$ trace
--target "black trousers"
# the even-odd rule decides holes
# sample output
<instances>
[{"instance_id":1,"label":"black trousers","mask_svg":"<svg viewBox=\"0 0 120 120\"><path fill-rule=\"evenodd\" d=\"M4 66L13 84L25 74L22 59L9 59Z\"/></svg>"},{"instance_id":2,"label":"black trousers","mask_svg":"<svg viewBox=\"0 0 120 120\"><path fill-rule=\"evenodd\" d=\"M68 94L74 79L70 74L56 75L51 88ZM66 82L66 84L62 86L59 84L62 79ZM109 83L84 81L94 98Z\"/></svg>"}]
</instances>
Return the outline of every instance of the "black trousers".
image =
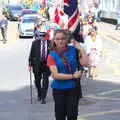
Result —
<instances>
[{"instance_id":1,"label":"black trousers","mask_svg":"<svg viewBox=\"0 0 120 120\"><path fill-rule=\"evenodd\" d=\"M73 88L75 89L61 90L53 89L53 96L55 104L55 116L56 120L66 120L67 117L67 120L77 120L78 112L78 107L79 97L76 90L78 89Z\"/></svg>"},{"instance_id":2,"label":"black trousers","mask_svg":"<svg viewBox=\"0 0 120 120\"><path fill-rule=\"evenodd\" d=\"M1 28L1 32L3 40L3 41L7 41L7 29L5 29Z\"/></svg>"},{"instance_id":3,"label":"black trousers","mask_svg":"<svg viewBox=\"0 0 120 120\"><path fill-rule=\"evenodd\" d=\"M33 71L35 79L35 85L37 89L38 97L42 98L40 99L45 99L45 97L46 97L49 84L49 81L50 71L47 65L45 64L47 63L40 62L38 66L36 68L35 67Z\"/></svg>"}]
</instances>

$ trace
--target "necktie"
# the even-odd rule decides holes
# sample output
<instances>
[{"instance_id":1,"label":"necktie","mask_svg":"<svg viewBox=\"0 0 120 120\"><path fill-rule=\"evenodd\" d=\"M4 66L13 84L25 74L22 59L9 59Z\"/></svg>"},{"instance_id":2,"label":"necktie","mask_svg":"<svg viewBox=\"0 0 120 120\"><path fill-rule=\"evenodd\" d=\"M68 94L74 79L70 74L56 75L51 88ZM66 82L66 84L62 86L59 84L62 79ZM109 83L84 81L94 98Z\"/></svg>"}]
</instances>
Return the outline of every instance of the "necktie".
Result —
<instances>
[{"instance_id":1,"label":"necktie","mask_svg":"<svg viewBox=\"0 0 120 120\"><path fill-rule=\"evenodd\" d=\"M45 40L41 41L43 42L42 46L43 44L42 49L42 60L45 61L46 60L45 49Z\"/></svg>"}]
</instances>

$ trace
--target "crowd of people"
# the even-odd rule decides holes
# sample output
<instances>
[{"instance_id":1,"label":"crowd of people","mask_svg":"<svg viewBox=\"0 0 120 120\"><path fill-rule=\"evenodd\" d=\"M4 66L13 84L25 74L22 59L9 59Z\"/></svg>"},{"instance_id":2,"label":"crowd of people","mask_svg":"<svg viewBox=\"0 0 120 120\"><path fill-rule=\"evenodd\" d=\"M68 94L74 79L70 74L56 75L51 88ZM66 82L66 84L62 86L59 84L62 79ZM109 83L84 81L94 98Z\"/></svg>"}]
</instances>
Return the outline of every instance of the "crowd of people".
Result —
<instances>
[{"instance_id":1,"label":"crowd of people","mask_svg":"<svg viewBox=\"0 0 120 120\"><path fill-rule=\"evenodd\" d=\"M57 29L53 29L52 37L49 37L52 39L47 39L48 35L48 32L43 32L42 29L42 24L37 24L34 33L34 39L35 39L32 43L32 44L29 57L29 70L33 70L35 80L35 84L37 91L37 100L41 101L41 105L46 103L46 99L49 83L49 79L50 75L53 78L51 86L52 88L52 92L55 105L54 107L55 111L55 116L56 120L69 120L77 120L78 112L78 107L79 99L83 97L82 94L80 79L87 67L89 72L90 70L90 77L95 80L96 74L97 66L99 62L99 58L102 50L102 41L98 35L97 32L97 27L96 20L92 14L90 13L83 19L81 16L80 19L81 30L80 33L80 42L76 41L71 32L67 29L66 28L66 24L62 18L58 23L57 22L58 26Z\"/></svg>"},{"instance_id":2,"label":"crowd of people","mask_svg":"<svg viewBox=\"0 0 120 120\"><path fill-rule=\"evenodd\" d=\"M51 76L53 78L52 85L51 83L53 97L55 105L54 107L55 111L55 116L56 120L65 120L67 117L67 120L77 120L78 112L78 107L79 99L83 97L82 92L80 80L83 73L86 74L86 70L90 72L90 76L91 80L96 78L97 67L99 63L99 58L102 51L102 41L100 37L98 36L97 31L96 17L89 11L87 15L83 17L80 16L80 42L76 41L72 34L67 28L66 16L60 11L61 15L61 19L56 15L54 20L52 21L53 25L54 26L48 28L48 24L45 25L45 24L37 22L35 25L34 34L32 45L30 51L29 58L28 63L29 61L29 71L33 71L34 77L34 81L37 92L37 100L41 102L41 104L46 104L46 98L49 85L49 77ZM2 18L0 22L1 33L3 38L3 43L6 43L7 40L6 35L8 21L5 14L3 12ZM47 31L43 31L43 27L48 30ZM56 10L56 14L58 14L58 10ZM47 20L50 21L50 18Z\"/></svg>"}]
</instances>

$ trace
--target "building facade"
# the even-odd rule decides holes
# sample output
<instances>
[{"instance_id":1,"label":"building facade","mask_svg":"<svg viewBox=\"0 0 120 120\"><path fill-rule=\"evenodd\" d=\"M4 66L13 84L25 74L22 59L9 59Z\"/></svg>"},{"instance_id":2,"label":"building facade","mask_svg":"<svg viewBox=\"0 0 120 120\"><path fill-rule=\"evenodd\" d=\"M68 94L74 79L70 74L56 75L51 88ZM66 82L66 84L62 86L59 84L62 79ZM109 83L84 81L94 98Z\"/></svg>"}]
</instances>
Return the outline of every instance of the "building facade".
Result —
<instances>
[{"instance_id":1,"label":"building facade","mask_svg":"<svg viewBox=\"0 0 120 120\"><path fill-rule=\"evenodd\" d=\"M93 5L98 5L96 6L97 8L98 9L102 11L101 14L102 12L101 17L111 19L116 19L116 13L119 9L120 11L120 0L78 0L79 6L83 11L87 11L88 9L90 4Z\"/></svg>"},{"instance_id":2,"label":"building facade","mask_svg":"<svg viewBox=\"0 0 120 120\"><path fill-rule=\"evenodd\" d=\"M100 8L102 12L102 17L113 19L116 19L117 15L118 14L116 14L119 9L120 11L120 0L101 0L100 7Z\"/></svg>"}]
</instances>

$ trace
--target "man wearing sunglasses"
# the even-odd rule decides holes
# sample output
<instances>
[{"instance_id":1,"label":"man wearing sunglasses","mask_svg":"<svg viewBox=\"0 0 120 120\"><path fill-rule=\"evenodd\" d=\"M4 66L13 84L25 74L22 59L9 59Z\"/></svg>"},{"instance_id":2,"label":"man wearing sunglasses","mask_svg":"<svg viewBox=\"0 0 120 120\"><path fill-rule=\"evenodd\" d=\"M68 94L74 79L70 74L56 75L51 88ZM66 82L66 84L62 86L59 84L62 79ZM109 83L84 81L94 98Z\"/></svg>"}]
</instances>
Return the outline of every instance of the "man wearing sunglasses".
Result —
<instances>
[{"instance_id":1,"label":"man wearing sunglasses","mask_svg":"<svg viewBox=\"0 0 120 120\"><path fill-rule=\"evenodd\" d=\"M35 84L37 91L37 100L42 102L41 103L41 104L45 104L46 103L45 99L46 97L49 84L49 80L50 72L48 67L47 64L46 59L47 61L47 56L49 52L50 49L49 48L50 41L49 41L45 39L47 34L44 32L36 31L35 34L35 39L32 44L30 53L29 58L29 69L30 71L32 67L33 68L33 72L35 80Z\"/></svg>"}]
</instances>

